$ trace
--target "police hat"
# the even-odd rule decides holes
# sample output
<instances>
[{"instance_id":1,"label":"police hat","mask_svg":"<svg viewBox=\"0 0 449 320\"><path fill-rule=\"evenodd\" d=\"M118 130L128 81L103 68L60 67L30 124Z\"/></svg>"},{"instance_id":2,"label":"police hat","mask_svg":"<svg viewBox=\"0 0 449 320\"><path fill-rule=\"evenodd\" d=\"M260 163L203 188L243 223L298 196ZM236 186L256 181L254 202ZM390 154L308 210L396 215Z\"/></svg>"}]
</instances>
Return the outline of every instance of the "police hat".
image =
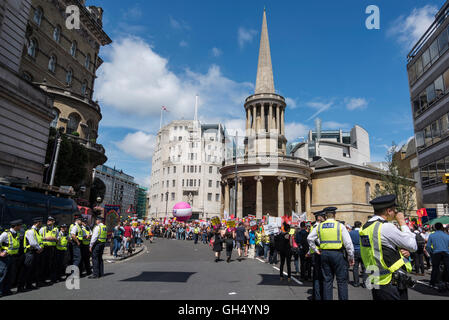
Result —
<instances>
[{"instance_id":1,"label":"police hat","mask_svg":"<svg viewBox=\"0 0 449 320\"><path fill-rule=\"evenodd\" d=\"M378 211L384 209L391 208L397 206L396 199L396 195L392 194L393 195L387 195L376 198L374 200L370 201L370 203L374 208L375 211Z\"/></svg>"},{"instance_id":2,"label":"police hat","mask_svg":"<svg viewBox=\"0 0 449 320\"><path fill-rule=\"evenodd\" d=\"M98 220L103 222L104 220L105 219L100 216L98 216L97 215L96 220Z\"/></svg>"},{"instance_id":3,"label":"police hat","mask_svg":"<svg viewBox=\"0 0 449 320\"><path fill-rule=\"evenodd\" d=\"M86 217L82 217L81 220L82 222L86 222L87 224L88 220Z\"/></svg>"},{"instance_id":4,"label":"police hat","mask_svg":"<svg viewBox=\"0 0 449 320\"><path fill-rule=\"evenodd\" d=\"M59 227L61 228L66 228L69 226L66 224L64 224Z\"/></svg>"},{"instance_id":5,"label":"police hat","mask_svg":"<svg viewBox=\"0 0 449 320\"><path fill-rule=\"evenodd\" d=\"M315 212L312 214L316 217L321 216L323 216L324 212L323 210Z\"/></svg>"},{"instance_id":6,"label":"police hat","mask_svg":"<svg viewBox=\"0 0 449 320\"><path fill-rule=\"evenodd\" d=\"M81 215L75 215L74 218L74 220L82 220L82 219Z\"/></svg>"},{"instance_id":7,"label":"police hat","mask_svg":"<svg viewBox=\"0 0 449 320\"><path fill-rule=\"evenodd\" d=\"M54 218L50 216L47 218L47 221L55 221L55 218Z\"/></svg>"},{"instance_id":8,"label":"police hat","mask_svg":"<svg viewBox=\"0 0 449 320\"><path fill-rule=\"evenodd\" d=\"M43 221L43 217L37 217L33 219L33 223L42 222Z\"/></svg>"},{"instance_id":9,"label":"police hat","mask_svg":"<svg viewBox=\"0 0 449 320\"><path fill-rule=\"evenodd\" d=\"M11 221L10 223L12 227L23 225L23 221L22 219L18 219L18 220Z\"/></svg>"},{"instance_id":10,"label":"police hat","mask_svg":"<svg viewBox=\"0 0 449 320\"><path fill-rule=\"evenodd\" d=\"M339 209L335 207L328 207L324 209L323 210L325 214L328 213L334 213Z\"/></svg>"}]
</instances>

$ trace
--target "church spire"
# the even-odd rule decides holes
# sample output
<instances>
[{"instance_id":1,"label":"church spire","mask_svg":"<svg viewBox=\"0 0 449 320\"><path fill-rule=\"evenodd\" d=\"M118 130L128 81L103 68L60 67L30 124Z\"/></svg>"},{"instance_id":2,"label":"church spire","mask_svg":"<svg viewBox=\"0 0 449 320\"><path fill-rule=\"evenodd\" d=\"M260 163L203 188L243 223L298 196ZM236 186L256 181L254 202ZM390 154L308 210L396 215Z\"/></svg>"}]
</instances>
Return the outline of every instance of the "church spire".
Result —
<instances>
[{"instance_id":1,"label":"church spire","mask_svg":"<svg viewBox=\"0 0 449 320\"><path fill-rule=\"evenodd\" d=\"M275 93L272 66L270 48L266 15L266 11L264 7L263 22L261 36L259 56L258 69L256 83L256 87L255 94L264 93Z\"/></svg>"}]
</instances>

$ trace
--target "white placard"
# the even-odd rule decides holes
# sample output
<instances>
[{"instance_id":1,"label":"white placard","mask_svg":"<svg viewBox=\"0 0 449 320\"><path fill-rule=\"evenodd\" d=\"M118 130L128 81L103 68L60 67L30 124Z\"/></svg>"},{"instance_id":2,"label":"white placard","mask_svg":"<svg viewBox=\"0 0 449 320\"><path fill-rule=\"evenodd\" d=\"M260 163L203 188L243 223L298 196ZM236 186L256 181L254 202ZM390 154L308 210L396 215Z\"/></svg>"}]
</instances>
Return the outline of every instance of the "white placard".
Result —
<instances>
[{"instance_id":1,"label":"white placard","mask_svg":"<svg viewBox=\"0 0 449 320\"><path fill-rule=\"evenodd\" d=\"M279 227L276 225L271 224L264 226L264 231L266 235L278 234L279 232Z\"/></svg>"}]
</instances>

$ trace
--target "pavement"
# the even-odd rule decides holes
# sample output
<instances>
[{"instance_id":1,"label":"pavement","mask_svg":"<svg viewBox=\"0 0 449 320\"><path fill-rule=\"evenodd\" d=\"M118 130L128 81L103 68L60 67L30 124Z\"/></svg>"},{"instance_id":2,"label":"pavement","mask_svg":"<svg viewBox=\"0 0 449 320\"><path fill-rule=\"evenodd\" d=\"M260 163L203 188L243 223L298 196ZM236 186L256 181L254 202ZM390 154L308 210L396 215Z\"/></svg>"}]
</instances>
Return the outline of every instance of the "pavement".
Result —
<instances>
[{"instance_id":1,"label":"pavement","mask_svg":"<svg viewBox=\"0 0 449 320\"><path fill-rule=\"evenodd\" d=\"M301 282L296 276L293 282L280 281L278 266L273 266L256 259L246 259L240 262L236 260L238 252L234 251L232 262L221 261L216 264L214 254L208 245L200 244L195 245L192 241L182 241L156 238L153 244L146 240L141 252L121 261L105 261L105 277L98 279L80 278L79 283L79 289L68 289L65 282L58 283L52 286L40 288L36 290L6 297L0 300L109 300L223 300L231 301L240 300L301 300L306 301L310 299L312 282ZM414 300L449 300L449 292L439 293L428 286L424 280L430 277L426 276L419 279L422 283L409 290L409 299ZM356 288L349 285L349 300L371 300L371 292L360 287ZM337 289L334 283L334 299L337 299ZM73 281L69 282L69 288L73 287ZM224 250L221 257L226 259ZM292 271L294 266L292 262Z\"/></svg>"}]
</instances>

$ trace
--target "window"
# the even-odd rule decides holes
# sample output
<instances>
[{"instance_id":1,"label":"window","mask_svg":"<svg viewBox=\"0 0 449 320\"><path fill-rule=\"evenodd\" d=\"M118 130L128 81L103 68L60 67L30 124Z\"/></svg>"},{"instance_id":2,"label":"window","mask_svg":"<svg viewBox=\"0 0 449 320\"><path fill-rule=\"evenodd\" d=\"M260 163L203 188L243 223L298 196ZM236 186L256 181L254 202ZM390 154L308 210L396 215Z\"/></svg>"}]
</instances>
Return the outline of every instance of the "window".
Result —
<instances>
[{"instance_id":1,"label":"window","mask_svg":"<svg viewBox=\"0 0 449 320\"><path fill-rule=\"evenodd\" d=\"M95 142L97 138L97 126L93 120L88 120L87 123L88 129L87 127L88 132L86 140Z\"/></svg>"},{"instance_id":2,"label":"window","mask_svg":"<svg viewBox=\"0 0 449 320\"><path fill-rule=\"evenodd\" d=\"M209 180L208 187L211 188L212 188L212 180Z\"/></svg>"},{"instance_id":3,"label":"window","mask_svg":"<svg viewBox=\"0 0 449 320\"><path fill-rule=\"evenodd\" d=\"M161 195L161 202L163 202L163 199L164 195L162 193Z\"/></svg>"},{"instance_id":4,"label":"window","mask_svg":"<svg viewBox=\"0 0 449 320\"><path fill-rule=\"evenodd\" d=\"M71 45L70 54L73 56L71 57L76 57L77 47L77 42L75 41L73 41Z\"/></svg>"},{"instance_id":5,"label":"window","mask_svg":"<svg viewBox=\"0 0 449 320\"><path fill-rule=\"evenodd\" d=\"M413 102L413 108L415 116L415 118L418 114L419 116L420 110L420 102L419 98L416 98Z\"/></svg>"},{"instance_id":6,"label":"window","mask_svg":"<svg viewBox=\"0 0 449 320\"><path fill-rule=\"evenodd\" d=\"M211 165L209 168L209 173L212 174L213 167Z\"/></svg>"},{"instance_id":7,"label":"window","mask_svg":"<svg viewBox=\"0 0 449 320\"><path fill-rule=\"evenodd\" d=\"M35 39L31 39L29 43L27 51L28 55L34 58L36 57L37 45L37 41Z\"/></svg>"},{"instance_id":8,"label":"window","mask_svg":"<svg viewBox=\"0 0 449 320\"><path fill-rule=\"evenodd\" d=\"M445 157L445 163L446 173L449 173L449 156Z\"/></svg>"},{"instance_id":9,"label":"window","mask_svg":"<svg viewBox=\"0 0 449 320\"><path fill-rule=\"evenodd\" d=\"M428 103L430 104L434 101L436 97L434 84L432 82L432 84L428 86L426 90L427 98Z\"/></svg>"},{"instance_id":10,"label":"window","mask_svg":"<svg viewBox=\"0 0 449 320\"><path fill-rule=\"evenodd\" d=\"M445 114L441 119L441 134L443 135L449 133L449 114Z\"/></svg>"},{"instance_id":11,"label":"window","mask_svg":"<svg viewBox=\"0 0 449 320\"><path fill-rule=\"evenodd\" d=\"M85 62L85 66L88 70L90 68L90 64L91 58L90 54L87 54Z\"/></svg>"},{"instance_id":12,"label":"window","mask_svg":"<svg viewBox=\"0 0 449 320\"><path fill-rule=\"evenodd\" d=\"M201 185L201 180L199 178L198 183L198 187L202 186Z\"/></svg>"},{"instance_id":13,"label":"window","mask_svg":"<svg viewBox=\"0 0 449 320\"><path fill-rule=\"evenodd\" d=\"M409 79L410 83L411 83L415 82L416 78L416 66L417 65L413 64L408 71Z\"/></svg>"},{"instance_id":14,"label":"window","mask_svg":"<svg viewBox=\"0 0 449 320\"><path fill-rule=\"evenodd\" d=\"M443 76L440 76L435 80L434 85L435 90L436 98L439 98L444 95L444 89Z\"/></svg>"},{"instance_id":15,"label":"window","mask_svg":"<svg viewBox=\"0 0 449 320\"><path fill-rule=\"evenodd\" d=\"M425 145L428 146L432 144L431 127L429 126L424 129L424 133Z\"/></svg>"},{"instance_id":16,"label":"window","mask_svg":"<svg viewBox=\"0 0 449 320\"><path fill-rule=\"evenodd\" d=\"M88 95L87 94L87 82L85 79L82 84L81 93L84 96Z\"/></svg>"},{"instance_id":17,"label":"window","mask_svg":"<svg viewBox=\"0 0 449 320\"><path fill-rule=\"evenodd\" d=\"M439 57L439 53L438 42L439 41L435 40L430 47L430 53L431 63L434 63Z\"/></svg>"},{"instance_id":18,"label":"window","mask_svg":"<svg viewBox=\"0 0 449 320\"><path fill-rule=\"evenodd\" d=\"M199 166L199 173L201 173L201 166Z\"/></svg>"},{"instance_id":19,"label":"window","mask_svg":"<svg viewBox=\"0 0 449 320\"><path fill-rule=\"evenodd\" d=\"M437 161L436 165L437 167L437 171L438 179L440 179L445 173L445 162L444 158L442 159Z\"/></svg>"},{"instance_id":20,"label":"window","mask_svg":"<svg viewBox=\"0 0 449 320\"><path fill-rule=\"evenodd\" d=\"M54 128L58 128L57 127L59 116L59 111L56 109L52 109L53 119L53 121L52 121L50 126Z\"/></svg>"},{"instance_id":21,"label":"window","mask_svg":"<svg viewBox=\"0 0 449 320\"><path fill-rule=\"evenodd\" d=\"M366 203L369 203L371 199L371 187L369 183L367 182L365 185L365 191L366 199Z\"/></svg>"},{"instance_id":22,"label":"window","mask_svg":"<svg viewBox=\"0 0 449 320\"><path fill-rule=\"evenodd\" d=\"M183 167L183 173L185 173L185 164Z\"/></svg>"},{"instance_id":23,"label":"window","mask_svg":"<svg viewBox=\"0 0 449 320\"><path fill-rule=\"evenodd\" d=\"M69 68L66 75L66 83L67 85L71 85L73 80L73 70L70 68Z\"/></svg>"},{"instance_id":24,"label":"window","mask_svg":"<svg viewBox=\"0 0 449 320\"><path fill-rule=\"evenodd\" d=\"M77 132L79 124L81 119L79 115L75 113L73 113L69 115L67 127L67 133L70 134Z\"/></svg>"},{"instance_id":25,"label":"window","mask_svg":"<svg viewBox=\"0 0 449 320\"><path fill-rule=\"evenodd\" d=\"M173 173L176 174L176 166L174 166L173 169Z\"/></svg>"},{"instance_id":26,"label":"window","mask_svg":"<svg viewBox=\"0 0 449 320\"><path fill-rule=\"evenodd\" d=\"M172 186L175 187L176 187L176 180L172 180Z\"/></svg>"},{"instance_id":27,"label":"window","mask_svg":"<svg viewBox=\"0 0 449 320\"><path fill-rule=\"evenodd\" d=\"M171 200L174 201L175 199L175 193L171 193Z\"/></svg>"},{"instance_id":28,"label":"window","mask_svg":"<svg viewBox=\"0 0 449 320\"><path fill-rule=\"evenodd\" d=\"M422 59L424 70L424 71L428 69L430 66L430 52L428 48L422 55Z\"/></svg>"},{"instance_id":29,"label":"window","mask_svg":"<svg viewBox=\"0 0 449 320\"><path fill-rule=\"evenodd\" d=\"M218 194L216 194L216 202L219 202L220 200L220 195Z\"/></svg>"},{"instance_id":30,"label":"window","mask_svg":"<svg viewBox=\"0 0 449 320\"><path fill-rule=\"evenodd\" d=\"M60 26L56 26L53 33L53 39L57 42L59 43L60 42L60 38L61 30Z\"/></svg>"},{"instance_id":31,"label":"window","mask_svg":"<svg viewBox=\"0 0 449 320\"><path fill-rule=\"evenodd\" d=\"M208 201L212 201L212 193L208 193Z\"/></svg>"},{"instance_id":32,"label":"window","mask_svg":"<svg viewBox=\"0 0 449 320\"><path fill-rule=\"evenodd\" d=\"M431 124L432 138L432 143L436 143L436 142L440 141L440 133L438 123L438 121L436 121Z\"/></svg>"},{"instance_id":33,"label":"window","mask_svg":"<svg viewBox=\"0 0 449 320\"><path fill-rule=\"evenodd\" d=\"M420 101L420 106L421 110L422 110L426 109L428 104L427 103L428 99L427 101L427 96L426 91L423 91L420 95L419 97Z\"/></svg>"},{"instance_id":34,"label":"window","mask_svg":"<svg viewBox=\"0 0 449 320\"><path fill-rule=\"evenodd\" d=\"M193 179L190 179L190 186L193 187Z\"/></svg>"},{"instance_id":35,"label":"window","mask_svg":"<svg viewBox=\"0 0 449 320\"><path fill-rule=\"evenodd\" d=\"M56 64L57 60L55 56L53 55L52 55L49 60L48 66L48 70L54 73L55 73Z\"/></svg>"},{"instance_id":36,"label":"window","mask_svg":"<svg viewBox=\"0 0 449 320\"><path fill-rule=\"evenodd\" d=\"M41 7L38 7L35 11L33 19L35 23L39 26L40 26L42 19L43 15L43 11Z\"/></svg>"},{"instance_id":37,"label":"window","mask_svg":"<svg viewBox=\"0 0 449 320\"><path fill-rule=\"evenodd\" d=\"M169 176L170 172L170 167L168 167L167 169L167 173Z\"/></svg>"},{"instance_id":38,"label":"window","mask_svg":"<svg viewBox=\"0 0 449 320\"><path fill-rule=\"evenodd\" d=\"M448 46L448 34L447 30L445 30L439 35L438 40L440 55L444 53L447 50Z\"/></svg>"},{"instance_id":39,"label":"window","mask_svg":"<svg viewBox=\"0 0 449 320\"><path fill-rule=\"evenodd\" d=\"M429 184L428 167L426 166L421 168L421 174L422 184L423 186L427 186Z\"/></svg>"},{"instance_id":40,"label":"window","mask_svg":"<svg viewBox=\"0 0 449 320\"><path fill-rule=\"evenodd\" d=\"M421 56L417 61L416 64L416 70L417 78L418 78L422 75L423 71L422 58Z\"/></svg>"},{"instance_id":41,"label":"window","mask_svg":"<svg viewBox=\"0 0 449 320\"><path fill-rule=\"evenodd\" d=\"M428 166L429 174L429 184L431 185L436 183L437 182L436 178L437 176L436 167L436 163L433 163Z\"/></svg>"},{"instance_id":42,"label":"window","mask_svg":"<svg viewBox=\"0 0 449 320\"><path fill-rule=\"evenodd\" d=\"M220 184L220 183L218 180L216 183L216 188L219 188Z\"/></svg>"}]
</instances>

